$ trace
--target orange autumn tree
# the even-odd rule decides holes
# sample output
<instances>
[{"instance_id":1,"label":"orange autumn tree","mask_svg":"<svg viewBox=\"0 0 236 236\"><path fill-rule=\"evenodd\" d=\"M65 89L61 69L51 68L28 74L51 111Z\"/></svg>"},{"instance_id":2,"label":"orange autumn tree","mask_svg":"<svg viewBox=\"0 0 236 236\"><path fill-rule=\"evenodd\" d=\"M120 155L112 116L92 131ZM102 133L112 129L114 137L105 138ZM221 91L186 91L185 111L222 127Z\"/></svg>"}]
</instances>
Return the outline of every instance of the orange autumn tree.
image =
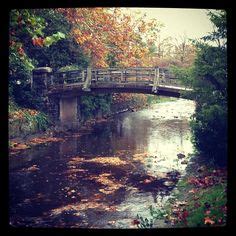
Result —
<instances>
[{"instance_id":1,"label":"orange autumn tree","mask_svg":"<svg viewBox=\"0 0 236 236\"><path fill-rule=\"evenodd\" d=\"M90 57L92 66L101 67L118 66L122 66L126 67L131 66L149 66L150 58L150 52L149 48L154 42L158 34L161 24L155 20L147 20L145 15L138 16L138 14L131 15L129 12L121 8L69 8L67 9L59 9L58 11L64 14L66 18L72 25L71 35L82 48L86 54Z\"/></svg>"}]
</instances>

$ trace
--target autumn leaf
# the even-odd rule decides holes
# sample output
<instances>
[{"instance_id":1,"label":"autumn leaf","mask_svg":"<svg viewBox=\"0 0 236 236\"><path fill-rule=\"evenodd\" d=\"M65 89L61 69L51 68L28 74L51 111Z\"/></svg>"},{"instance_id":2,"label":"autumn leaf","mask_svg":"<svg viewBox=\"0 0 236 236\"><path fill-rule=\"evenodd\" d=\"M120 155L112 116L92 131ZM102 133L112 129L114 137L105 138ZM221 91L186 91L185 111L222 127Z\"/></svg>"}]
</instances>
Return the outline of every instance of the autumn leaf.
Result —
<instances>
[{"instance_id":1,"label":"autumn leaf","mask_svg":"<svg viewBox=\"0 0 236 236\"><path fill-rule=\"evenodd\" d=\"M209 225L215 224L215 220L214 222L211 218L210 220L210 217L205 217L204 220L204 224L211 224Z\"/></svg>"},{"instance_id":2,"label":"autumn leaf","mask_svg":"<svg viewBox=\"0 0 236 236\"><path fill-rule=\"evenodd\" d=\"M44 44L44 39L41 37L34 37L32 40L32 42L34 46L38 46L42 47Z\"/></svg>"}]
</instances>

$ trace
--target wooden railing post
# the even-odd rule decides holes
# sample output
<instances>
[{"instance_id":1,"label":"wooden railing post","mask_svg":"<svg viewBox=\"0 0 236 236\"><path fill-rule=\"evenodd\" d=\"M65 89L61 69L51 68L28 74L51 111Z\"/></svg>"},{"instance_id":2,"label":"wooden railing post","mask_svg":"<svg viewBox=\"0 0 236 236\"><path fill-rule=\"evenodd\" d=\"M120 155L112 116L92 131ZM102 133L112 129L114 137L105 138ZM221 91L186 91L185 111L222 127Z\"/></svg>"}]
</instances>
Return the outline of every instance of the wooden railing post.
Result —
<instances>
[{"instance_id":1,"label":"wooden railing post","mask_svg":"<svg viewBox=\"0 0 236 236\"><path fill-rule=\"evenodd\" d=\"M92 72L91 67L88 67L87 70L87 75L84 85L82 89L85 91L91 91L90 87L92 78Z\"/></svg>"},{"instance_id":2,"label":"wooden railing post","mask_svg":"<svg viewBox=\"0 0 236 236\"><path fill-rule=\"evenodd\" d=\"M121 70L121 77L120 82L124 81L123 80L123 67Z\"/></svg>"},{"instance_id":3,"label":"wooden railing post","mask_svg":"<svg viewBox=\"0 0 236 236\"><path fill-rule=\"evenodd\" d=\"M82 81L85 82L85 73L83 69L82 72Z\"/></svg>"},{"instance_id":4,"label":"wooden railing post","mask_svg":"<svg viewBox=\"0 0 236 236\"><path fill-rule=\"evenodd\" d=\"M155 68L155 72L154 81L152 89L152 92L156 93L157 91L157 87L159 84L159 68Z\"/></svg>"},{"instance_id":5,"label":"wooden railing post","mask_svg":"<svg viewBox=\"0 0 236 236\"><path fill-rule=\"evenodd\" d=\"M95 69L94 72L95 77L95 81L97 81L97 69Z\"/></svg>"}]
</instances>

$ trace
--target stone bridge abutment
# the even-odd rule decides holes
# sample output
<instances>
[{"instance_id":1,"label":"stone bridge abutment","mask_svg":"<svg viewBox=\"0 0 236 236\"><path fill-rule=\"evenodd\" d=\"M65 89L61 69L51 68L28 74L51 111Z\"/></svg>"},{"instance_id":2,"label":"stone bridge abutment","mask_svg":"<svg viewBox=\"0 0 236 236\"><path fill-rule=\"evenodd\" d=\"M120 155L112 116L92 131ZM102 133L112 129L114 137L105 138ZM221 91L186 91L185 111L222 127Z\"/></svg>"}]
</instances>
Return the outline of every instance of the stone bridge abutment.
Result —
<instances>
[{"instance_id":1,"label":"stone bridge abutment","mask_svg":"<svg viewBox=\"0 0 236 236\"><path fill-rule=\"evenodd\" d=\"M31 84L31 88L35 91L36 96L40 97L42 102L41 103L42 110L47 114L56 126L59 126L65 129L70 129L74 130L78 128L81 119L80 112L80 95L76 96L60 95L51 95L48 93L49 83L48 83L52 78L52 69L48 67L43 67L41 68L37 68L33 70L33 75Z\"/></svg>"}]
</instances>

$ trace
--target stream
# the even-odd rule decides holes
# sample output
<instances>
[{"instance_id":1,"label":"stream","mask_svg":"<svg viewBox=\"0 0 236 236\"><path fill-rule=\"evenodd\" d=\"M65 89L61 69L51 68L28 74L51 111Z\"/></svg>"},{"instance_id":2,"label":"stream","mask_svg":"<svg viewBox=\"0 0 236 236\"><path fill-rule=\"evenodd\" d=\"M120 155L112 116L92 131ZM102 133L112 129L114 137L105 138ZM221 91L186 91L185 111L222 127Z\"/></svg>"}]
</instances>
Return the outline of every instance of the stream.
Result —
<instances>
[{"instance_id":1,"label":"stream","mask_svg":"<svg viewBox=\"0 0 236 236\"><path fill-rule=\"evenodd\" d=\"M195 105L193 101L181 99L173 101L154 104L149 107L139 111L122 113L105 122L97 123L89 132L79 135L63 136L63 141L38 145L13 156L9 157L9 215L10 225L14 227L41 227L96 228L138 228L132 223L138 214L144 217L150 217L149 207L153 206L162 209L175 187L179 179L184 175L188 162L187 155L193 152L193 146L190 140L191 136L189 124L190 116L194 113ZM155 227L166 227L165 222L160 220L156 223ZM187 157L179 159L177 154L182 153Z\"/></svg>"}]
</instances>

